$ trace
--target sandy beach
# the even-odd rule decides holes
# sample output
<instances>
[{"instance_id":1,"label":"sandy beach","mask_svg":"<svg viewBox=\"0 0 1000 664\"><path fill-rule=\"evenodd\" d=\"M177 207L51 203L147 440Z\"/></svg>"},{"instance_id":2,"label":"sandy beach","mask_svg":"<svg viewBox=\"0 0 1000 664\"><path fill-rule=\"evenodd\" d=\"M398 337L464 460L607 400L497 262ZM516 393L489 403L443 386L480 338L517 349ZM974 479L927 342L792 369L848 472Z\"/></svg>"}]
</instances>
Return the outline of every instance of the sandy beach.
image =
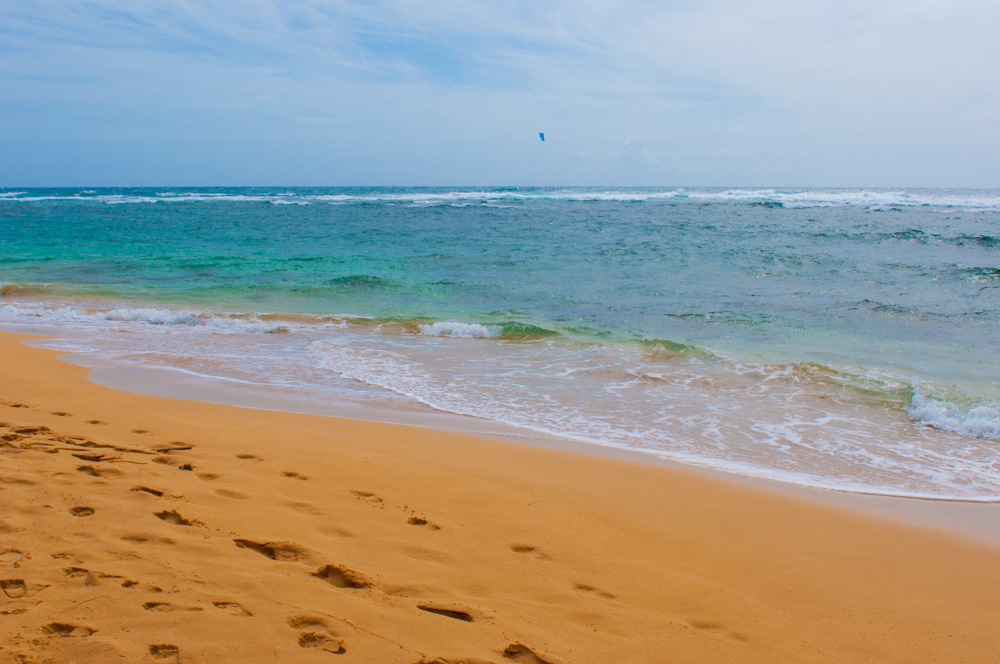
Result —
<instances>
[{"instance_id":1,"label":"sandy beach","mask_svg":"<svg viewBox=\"0 0 1000 664\"><path fill-rule=\"evenodd\" d=\"M894 523L786 495L674 469L399 425L239 408L120 392L88 382L86 368L58 361L56 352L21 345L27 335L0 334L0 662L321 662L574 664L584 662L994 662L1000 659L1000 549L935 531Z\"/></svg>"}]
</instances>

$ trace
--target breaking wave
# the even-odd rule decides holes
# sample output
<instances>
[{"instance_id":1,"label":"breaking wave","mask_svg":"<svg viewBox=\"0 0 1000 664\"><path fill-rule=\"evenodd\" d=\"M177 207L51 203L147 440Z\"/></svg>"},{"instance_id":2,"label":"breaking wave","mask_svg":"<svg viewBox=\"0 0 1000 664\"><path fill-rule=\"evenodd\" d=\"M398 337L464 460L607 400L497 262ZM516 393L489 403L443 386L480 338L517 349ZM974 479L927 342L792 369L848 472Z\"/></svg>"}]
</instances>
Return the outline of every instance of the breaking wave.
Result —
<instances>
[{"instance_id":1,"label":"breaking wave","mask_svg":"<svg viewBox=\"0 0 1000 664\"><path fill-rule=\"evenodd\" d=\"M301 190L217 192L195 191L117 191L113 193L89 190L70 193L49 190L0 192L0 202L80 201L109 204L206 203L323 204L367 204L374 203L419 206L448 205L493 205L502 201L649 202L682 203L686 201L744 204L772 208L860 207L875 211L920 207L950 208L1000 212L1000 192L991 190L887 190L865 189L793 189L755 188L722 190L677 188L663 189L628 188L499 188L437 191L432 189L362 192L347 190L321 191Z\"/></svg>"}]
</instances>

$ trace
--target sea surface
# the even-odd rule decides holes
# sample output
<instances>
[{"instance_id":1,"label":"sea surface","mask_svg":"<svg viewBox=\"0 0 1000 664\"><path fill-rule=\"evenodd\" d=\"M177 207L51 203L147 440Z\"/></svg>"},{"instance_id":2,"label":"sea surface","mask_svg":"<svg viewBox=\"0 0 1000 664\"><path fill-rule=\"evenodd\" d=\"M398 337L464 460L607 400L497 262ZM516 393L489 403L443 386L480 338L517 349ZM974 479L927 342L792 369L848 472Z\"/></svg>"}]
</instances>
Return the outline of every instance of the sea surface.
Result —
<instances>
[{"instance_id":1,"label":"sea surface","mask_svg":"<svg viewBox=\"0 0 1000 664\"><path fill-rule=\"evenodd\" d=\"M59 330L65 346L125 366L160 367L339 404L446 411L598 444L639 450L689 464L841 490L955 500L1000 501L1000 190L508 188L152 188L148 189L0 189L0 325Z\"/></svg>"}]
</instances>

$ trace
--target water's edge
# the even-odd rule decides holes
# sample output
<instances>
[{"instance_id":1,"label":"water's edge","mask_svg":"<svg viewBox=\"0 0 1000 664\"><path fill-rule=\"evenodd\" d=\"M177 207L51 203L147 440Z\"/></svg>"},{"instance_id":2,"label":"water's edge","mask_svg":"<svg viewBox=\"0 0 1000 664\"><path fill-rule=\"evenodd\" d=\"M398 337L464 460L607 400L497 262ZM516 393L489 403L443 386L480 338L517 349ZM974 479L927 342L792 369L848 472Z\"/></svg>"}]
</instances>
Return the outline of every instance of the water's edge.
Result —
<instances>
[{"instance_id":1,"label":"water's edge","mask_svg":"<svg viewBox=\"0 0 1000 664\"><path fill-rule=\"evenodd\" d=\"M89 382L113 389L162 398L180 399L247 408L412 426L458 433L513 444L534 446L632 463L658 466L701 476L716 481L738 484L914 526L925 528L1000 548L1000 503L942 500L869 494L795 484L768 478L750 477L715 469L689 465L640 451L587 443L567 438L553 437L475 418L430 411L402 412L371 408L355 408L324 403L280 398L263 390L253 390L221 380L205 380L166 369L132 368L114 364L84 353L68 353L57 356L60 361L89 368ZM5 325L0 331L42 336L39 329ZM46 348L46 339L24 341L25 345ZM51 338L59 338L59 330L49 329L43 333Z\"/></svg>"}]
</instances>

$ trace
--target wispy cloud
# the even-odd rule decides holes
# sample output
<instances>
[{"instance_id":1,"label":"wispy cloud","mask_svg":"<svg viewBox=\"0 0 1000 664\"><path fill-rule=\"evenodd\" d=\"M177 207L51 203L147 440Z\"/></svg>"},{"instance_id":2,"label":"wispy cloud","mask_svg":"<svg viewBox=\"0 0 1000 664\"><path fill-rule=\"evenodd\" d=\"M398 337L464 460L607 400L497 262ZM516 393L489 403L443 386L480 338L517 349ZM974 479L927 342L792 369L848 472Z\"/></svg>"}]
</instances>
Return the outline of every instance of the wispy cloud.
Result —
<instances>
[{"instance_id":1,"label":"wispy cloud","mask_svg":"<svg viewBox=\"0 0 1000 664\"><path fill-rule=\"evenodd\" d=\"M327 183L492 181L765 184L806 177L811 184L989 184L981 173L997 165L1000 62L1000 4L973 0L760 1L486 2L467 0L284 1L123 1L66 2L7 0L0 9L0 138L17 149L0 158L0 183L78 178L99 172L106 180L139 174L150 181L183 178L185 151L201 161L201 176L234 182L247 178L246 161L258 162L254 177ZM642 135L641 156L623 157L622 146ZM542 154L529 139L544 129L551 137ZM103 171L66 166L99 162ZM132 152L115 145L128 139Z\"/></svg>"}]
</instances>

